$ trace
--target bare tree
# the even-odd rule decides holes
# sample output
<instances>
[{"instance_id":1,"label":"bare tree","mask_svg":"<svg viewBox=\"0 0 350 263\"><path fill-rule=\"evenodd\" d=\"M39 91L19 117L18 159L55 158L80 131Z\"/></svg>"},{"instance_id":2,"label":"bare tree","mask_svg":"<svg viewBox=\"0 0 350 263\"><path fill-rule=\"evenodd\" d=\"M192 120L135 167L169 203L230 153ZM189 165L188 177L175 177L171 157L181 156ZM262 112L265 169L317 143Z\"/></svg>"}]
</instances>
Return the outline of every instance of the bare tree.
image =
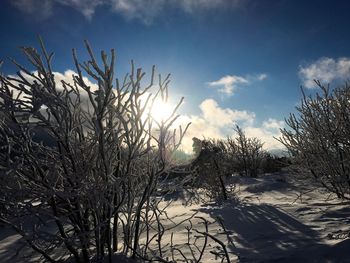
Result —
<instances>
[{"instance_id":1,"label":"bare tree","mask_svg":"<svg viewBox=\"0 0 350 263\"><path fill-rule=\"evenodd\" d=\"M67 257L73 256L76 262L103 261L106 257L111 263L113 253L118 252L135 257L147 253L147 248L140 246L140 235L150 232L150 221L157 214L158 208L153 199L158 188L161 184L160 175L171 168L170 155L177 149L188 126L178 132L170 130L177 117L176 112L182 102L181 98L170 117L160 122L151 119L150 109L156 98L167 100L169 77L163 78L159 75L157 91L150 93L155 85L155 70L153 66L149 85L142 85L145 73L131 65L131 72L121 81L114 78L115 51L111 51L110 60L102 50L99 65L89 44L85 43L90 60L80 63L74 49L73 56L76 73L72 75L72 81L58 83L52 68L53 53L48 54L41 41L41 53L30 47L23 47L22 51L36 71L32 71L13 60L19 70L16 76L0 75L0 111L2 115L0 126L0 165L3 184L0 203L7 208L0 212L0 221L13 227L27 242L33 249L41 254L46 261L55 262ZM34 139L37 130L49 137L52 146ZM84 74L97 84L93 86Z\"/></svg>"},{"instance_id":2,"label":"bare tree","mask_svg":"<svg viewBox=\"0 0 350 263\"><path fill-rule=\"evenodd\" d=\"M286 121L288 128L281 130L283 136L278 140L283 143L293 156L296 162L302 167L307 169L314 178L330 191L336 194L340 198L350 199L350 118L350 87L348 83L339 88L332 90L324 86L319 81L315 81L321 91L314 96L306 96L302 89L303 97L300 106L296 107L298 114L291 114Z\"/></svg>"}]
</instances>

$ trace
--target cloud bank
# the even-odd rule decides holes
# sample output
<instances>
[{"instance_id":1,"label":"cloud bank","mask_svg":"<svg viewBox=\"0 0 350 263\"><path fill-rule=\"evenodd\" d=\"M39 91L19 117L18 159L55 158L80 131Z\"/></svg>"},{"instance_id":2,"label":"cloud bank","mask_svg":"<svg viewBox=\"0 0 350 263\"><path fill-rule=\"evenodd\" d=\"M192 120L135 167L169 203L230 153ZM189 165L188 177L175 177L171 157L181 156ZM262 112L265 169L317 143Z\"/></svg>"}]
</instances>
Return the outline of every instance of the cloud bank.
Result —
<instances>
[{"instance_id":1,"label":"cloud bank","mask_svg":"<svg viewBox=\"0 0 350 263\"><path fill-rule=\"evenodd\" d=\"M237 110L229 108L222 108L214 99L205 99L199 106L200 110L200 114L196 115L187 115L181 116L175 125L184 125L190 122L192 123L183 139L182 148L185 152L190 153L192 152L192 137L203 138L210 138L221 139L231 135L235 136L233 128L237 124L243 129L248 137L257 137L265 143L264 148L268 150L275 150L284 149L283 145L273 138L281 136L280 129L284 127L284 122L282 121L271 118L262 122L260 126L255 125L256 117L255 113L243 110Z\"/></svg>"},{"instance_id":2,"label":"cloud bank","mask_svg":"<svg viewBox=\"0 0 350 263\"><path fill-rule=\"evenodd\" d=\"M240 110L229 108L222 108L217 101L213 99L204 99L198 106L201 112L197 115L181 115L174 124L172 128L176 128L180 125L185 126L190 122L192 123L187 132L183 140L181 148L188 153L192 152L192 137L203 138L208 138L221 139L231 135L235 136L233 129L235 125L239 125L246 133L247 137L257 137L263 141L265 149L270 150L283 149L283 146L272 137L278 137L281 135L279 129L284 127L284 122L282 121L270 118L262 122L261 125L256 125L256 113L245 110ZM60 72L54 72L54 77L58 90L63 89L62 85L62 81L73 84L72 76L77 74L72 70L67 70L62 73ZM87 95L85 91L80 90L82 97L82 106L84 110L87 110L89 104ZM87 78L83 78L87 85L91 87L91 90L97 90L98 86ZM30 81L34 81L32 77L27 76ZM10 77L16 78L16 76L10 75Z\"/></svg>"},{"instance_id":3,"label":"cloud bank","mask_svg":"<svg viewBox=\"0 0 350 263\"><path fill-rule=\"evenodd\" d=\"M350 58L343 57L341 58L335 59L327 57L324 57L319 59L312 63L305 66L300 66L299 75L303 83L306 88L315 88L316 86L314 80L318 80L325 84L328 84L334 81L344 81L348 79L350 75Z\"/></svg>"}]
</instances>

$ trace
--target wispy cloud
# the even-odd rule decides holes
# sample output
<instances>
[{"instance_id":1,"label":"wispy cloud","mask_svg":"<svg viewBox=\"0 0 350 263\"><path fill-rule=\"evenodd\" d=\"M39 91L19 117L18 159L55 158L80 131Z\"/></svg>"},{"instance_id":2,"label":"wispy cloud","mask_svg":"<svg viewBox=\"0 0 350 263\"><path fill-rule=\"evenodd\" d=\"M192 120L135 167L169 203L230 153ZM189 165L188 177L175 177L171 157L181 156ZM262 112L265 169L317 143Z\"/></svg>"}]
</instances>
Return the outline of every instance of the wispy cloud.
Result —
<instances>
[{"instance_id":1,"label":"wispy cloud","mask_svg":"<svg viewBox=\"0 0 350 263\"><path fill-rule=\"evenodd\" d=\"M257 78L256 76L257 80L261 81L266 79L268 76L267 74L263 73L258 75L257 74Z\"/></svg>"},{"instance_id":2,"label":"wispy cloud","mask_svg":"<svg viewBox=\"0 0 350 263\"><path fill-rule=\"evenodd\" d=\"M341 58L335 59L327 57L324 57L319 59L312 63L305 66L300 66L299 73L300 78L303 82L303 85L307 88L315 88L316 86L314 80L318 80L322 83L328 84L334 81L345 80L349 78L350 74L350 58L343 57Z\"/></svg>"},{"instance_id":3,"label":"wispy cloud","mask_svg":"<svg viewBox=\"0 0 350 263\"><path fill-rule=\"evenodd\" d=\"M173 1L165 0L12 0L13 5L23 12L25 13L39 15L44 18L48 17L53 13L55 4L72 8L81 13L85 18L90 19L92 18L97 7L102 6L110 7L110 10L123 16L128 19L136 19L146 24L150 24L156 17L172 8L180 9L184 12L191 14L200 11L207 11L215 9L237 8L247 1L240 0L171 0Z\"/></svg>"},{"instance_id":4,"label":"wispy cloud","mask_svg":"<svg viewBox=\"0 0 350 263\"><path fill-rule=\"evenodd\" d=\"M65 6L72 8L81 13L85 18L90 19L92 18L94 14L97 7L105 4L108 2L105 0L50 0L52 1L62 5Z\"/></svg>"},{"instance_id":5,"label":"wispy cloud","mask_svg":"<svg viewBox=\"0 0 350 263\"><path fill-rule=\"evenodd\" d=\"M161 13L161 12L165 7L168 1L164 0L110 0L110 4L114 12L118 13L128 19L134 19L139 20L146 24L150 24L157 15Z\"/></svg>"},{"instance_id":6,"label":"wispy cloud","mask_svg":"<svg viewBox=\"0 0 350 263\"><path fill-rule=\"evenodd\" d=\"M228 75L223 77L218 80L206 83L211 87L216 88L217 88L218 92L224 95L231 96L233 95L237 88L241 86L242 85L248 85L253 83L257 81L261 81L265 80L268 76L267 74L263 73L256 75L249 75L244 77L242 76L232 75Z\"/></svg>"},{"instance_id":7,"label":"wispy cloud","mask_svg":"<svg viewBox=\"0 0 350 263\"><path fill-rule=\"evenodd\" d=\"M51 0L14 0L10 2L18 9L22 12L29 15L35 15L37 19L45 19L52 15L53 11L53 1Z\"/></svg>"},{"instance_id":8,"label":"wispy cloud","mask_svg":"<svg viewBox=\"0 0 350 263\"><path fill-rule=\"evenodd\" d=\"M176 4L177 5L181 7L184 11L189 12L194 12L200 10L205 10L221 8L235 8L243 4L243 1L239 0L175 0Z\"/></svg>"},{"instance_id":9,"label":"wispy cloud","mask_svg":"<svg viewBox=\"0 0 350 263\"><path fill-rule=\"evenodd\" d=\"M243 77L234 75L228 75L223 77L218 80L211 82L208 83L209 86L216 88L218 88L218 92L229 96L233 95L234 92L238 86L238 85L243 84L247 84L249 83L247 79Z\"/></svg>"}]
</instances>

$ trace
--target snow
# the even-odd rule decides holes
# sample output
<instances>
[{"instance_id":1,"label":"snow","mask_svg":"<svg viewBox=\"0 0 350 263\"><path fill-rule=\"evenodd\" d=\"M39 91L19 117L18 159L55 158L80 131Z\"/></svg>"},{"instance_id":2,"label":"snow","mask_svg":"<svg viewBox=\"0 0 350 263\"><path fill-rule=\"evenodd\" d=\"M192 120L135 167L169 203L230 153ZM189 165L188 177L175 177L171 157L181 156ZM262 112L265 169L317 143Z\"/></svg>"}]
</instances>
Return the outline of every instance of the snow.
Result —
<instances>
[{"instance_id":1,"label":"snow","mask_svg":"<svg viewBox=\"0 0 350 263\"><path fill-rule=\"evenodd\" d=\"M238 261L243 262L350 262L350 240L348 236L350 229L350 206L348 202L343 202L320 188L314 190L310 187L316 185L311 181L298 179L285 173L270 174L255 178L232 177L232 181L237 184L239 201L232 200L219 205L214 203L184 205L180 198L172 202L167 211L169 216L173 221L178 222L189 217L196 211L196 216L191 219L194 228L203 231L202 217L212 222L219 217L223 219L227 230L231 235L233 244L226 245L230 253L232 262ZM25 248L16 256L16 249L23 244L20 238L7 227L0 226L0 262L29 262L28 258L21 257L28 254L30 250ZM170 233L174 233L174 243L183 245L178 248L183 248L185 255L190 255L190 250L186 250L187 232L184 226L190 226L186 221L184 225L174 228L163 236L163 244L168 244L170 240ZM209 226L209 233L227 243L227 239L218 223L214 223ZM201 262L221 262L208 251L214 248L215 242L211 241ZM174 223L169 221L164 224L169 227ZM170 249L168 245L164 253L168 255ZM198 242L199 248L203 243L203 238ZM124 262L119 257L115 262Z\"/></svg>"}]
</instances>

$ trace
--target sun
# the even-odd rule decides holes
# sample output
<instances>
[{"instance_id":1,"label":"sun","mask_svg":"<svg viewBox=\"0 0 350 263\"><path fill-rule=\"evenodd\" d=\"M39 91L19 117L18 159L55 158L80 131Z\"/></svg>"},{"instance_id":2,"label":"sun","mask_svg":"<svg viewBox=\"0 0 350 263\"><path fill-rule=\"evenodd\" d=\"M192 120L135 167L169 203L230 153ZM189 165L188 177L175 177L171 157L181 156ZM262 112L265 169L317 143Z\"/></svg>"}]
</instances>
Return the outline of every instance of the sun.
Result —
<instances>
[{"instance_id":1,"label":"sun","mask_svg":"<svg viewBox=\"0 0 350 263\"><path fill-rule=\"evenodd\" d=\"M157 99L155 100L150 112L151 116L155 121L159 122L166 121L172 114L174 109L173 108L169 103L164 101L160 99Z\"/></svg>"}]
</instances>

